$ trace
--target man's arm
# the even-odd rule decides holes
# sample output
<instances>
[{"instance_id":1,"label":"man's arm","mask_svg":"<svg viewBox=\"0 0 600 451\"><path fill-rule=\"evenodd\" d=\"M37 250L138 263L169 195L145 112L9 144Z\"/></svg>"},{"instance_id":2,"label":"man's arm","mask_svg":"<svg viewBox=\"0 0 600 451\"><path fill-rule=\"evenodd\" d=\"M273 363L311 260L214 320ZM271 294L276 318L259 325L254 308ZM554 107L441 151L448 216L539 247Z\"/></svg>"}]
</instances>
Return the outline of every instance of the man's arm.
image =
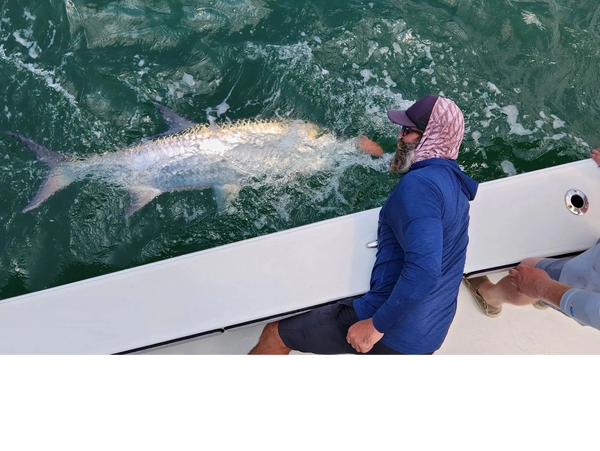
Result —
<instances>
[{"instance_id":1,"label":"man's arm","mask_svg":"<svg viewBox=\"0 0 600 451\"><path fill-rule=\"evenodd\" d=\"M562 297L571 287L551 279L549 275L544 270L522 265L520 265L515 268L509 270L509 275L512 283L516 288L518 293L523 294L534 299L540 299L556 306L560 309L560 302Z\"/></svg>"},{"instance_id":2,"label":"man's arm","mask_svg":"<svg viewBox=\"0 0 600 451\"><path fill-rule=\"evenodd\" d=\"M379 157L383 155L383 150L380 145L379 145L365 136L360 136L357 141L357 146L365 152L371 155Z\"/></svg>"},{"instance_id":3,"label":"man's arm","mask_svg":"<svg viewBox=\"0 0 600 451\"><path fill-rule=\"evenodd\" d=\"M359 352L368 352L387 332L391 330L406 313L425 298L436 285L441 275L441 265L443 246L443 228L441 220L442 199L440 191L417 178L416 183L405 186L403 191L395 195L388 205L389 216L387 219L399 242L403 236L404 256L404 265L399 279L386 303L382 305L372 318L360 321L349 328L347 336L348 343Z\"/></svg>"},{"instance_id":4,"label":"man's arm","mask_svg":"<svg viewBox=\"0 0 600 451\"><path fill-rule=\"evenodd\" d=\"M519 265L517 268L509 270L511 281L516 287L518 292L553 304L569 316L583 323L600 330L600 294L579 289L561 283L551 279L544 270Z\"/></svg>"},{"instance_id":5,"label":"man's arm","mask_svg":"<svg viewBox=\"0 0 600 451\"><path fill-rule=\"evenodd\" d=\"M373 317L373 325L380 332L384 334L392 330L401 319L414 307L425 299L438 282L441 275L443 244L442 206L443 197L438 187L428 180L414 177L388 206L388 222L404 250L404 264L399 278L387 301L380 307Z\"/></svg>"},{"instance_id":6,"label":"man's arm","mask_svg":"<svg viewBox=\"0 0 600 451\"><path fill-rule=\"evenodd\" d=\"M593 150L592 149L590 157L597 163L600 168L600 148L597 148Z\"/></svg>"}]
</instances>

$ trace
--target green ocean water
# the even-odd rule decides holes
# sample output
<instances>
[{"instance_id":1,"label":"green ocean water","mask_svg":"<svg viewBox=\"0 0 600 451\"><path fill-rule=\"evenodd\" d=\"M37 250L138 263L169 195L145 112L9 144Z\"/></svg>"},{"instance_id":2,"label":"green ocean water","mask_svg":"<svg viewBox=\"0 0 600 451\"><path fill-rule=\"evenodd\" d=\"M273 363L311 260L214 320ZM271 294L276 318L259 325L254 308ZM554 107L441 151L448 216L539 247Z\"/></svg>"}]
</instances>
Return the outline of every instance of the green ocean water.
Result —
<instances>
[{"instance_id":1,"label":"green ocean water","mask_svg":"<svg viewBox=\"0 0 600 451\"><path fill-rule=\"evenodd\" d=\"M367 135L393 153L397 130L384 115L388 108L404 108L427 93L442 94L454 100L465 113L466 135L458 161L468 174L481 182L590 157L590 149L600 145L600 3L580 0L430 0L422 1L184 0L130 0L108 1L58 0L2 0L0 8L0 300L6 298L379 206L398 181L398 176L358 158L353 164L333 164L308 177L258 180L242 188L236 201L219 211L212 189L164 193L127 220L124 215L130 200L126 191L91 178L69 185L32 212L21 213L48 172L48 168L5 132L15 131L63 154L80 157L115 151L167 128L153 104L158 101L199 124L256 118L297 118L312 121L346 137Z\"/></svg>"}]
</instances>

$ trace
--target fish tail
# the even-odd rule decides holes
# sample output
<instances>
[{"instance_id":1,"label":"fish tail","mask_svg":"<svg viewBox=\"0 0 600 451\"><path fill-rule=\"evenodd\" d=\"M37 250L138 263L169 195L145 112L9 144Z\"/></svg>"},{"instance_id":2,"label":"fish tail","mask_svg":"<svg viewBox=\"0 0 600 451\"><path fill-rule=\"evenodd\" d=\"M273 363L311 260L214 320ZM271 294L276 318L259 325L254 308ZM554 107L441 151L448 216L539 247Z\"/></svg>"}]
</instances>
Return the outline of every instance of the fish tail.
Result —
<instances>
[{"instance_id":1,"label":"fish tail","mask_svg":"<svg viewBox=\"0 0 600 451\"><path fill-rule=\"evenodd\" d=\"M38 160L45 163L52 169L58 166L65 161L65 157L52 150L45 147L37 143L22 135L12 132L8 132L8 134L19 141L23 144L30 150L34 152Z\"/></svg>"},{"instance_id":2,"label":"fish tail","mask_svg":"<svg viewBox=\"0 0 600 451\"><path fill-rule=\"evenodd\" d=\"M29 149L34 152L38 160L48 165L50 169L50 172L42 183L36 195L22 211L25 212L35 209L55 193L70 184L73 180L72 176L68 176L64 170L65 157L52 150L45 147L21 135L9 131L8 134L22 143Z\"/></svg>"}]
</instances>

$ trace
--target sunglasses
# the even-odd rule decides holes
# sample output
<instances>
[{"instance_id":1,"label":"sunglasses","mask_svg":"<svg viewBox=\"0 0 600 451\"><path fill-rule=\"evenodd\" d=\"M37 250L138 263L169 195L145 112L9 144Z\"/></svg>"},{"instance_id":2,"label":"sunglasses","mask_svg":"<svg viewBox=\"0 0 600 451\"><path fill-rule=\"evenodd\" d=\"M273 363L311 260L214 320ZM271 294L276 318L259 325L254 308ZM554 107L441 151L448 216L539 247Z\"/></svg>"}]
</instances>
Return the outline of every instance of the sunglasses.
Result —
<instances>
[{"instance_id":1,"label":"sunglasses","mask_svg":"<svg viewBox=\"0 0 600 451\"><path fill-rule=\"evenodd\" d=\"M400 130L401 136L405 136L407 132L410 132L418 134L422 136L423 134L424 133L420 130L404 126L400 126Z\"/></svg>"}]
</instances>

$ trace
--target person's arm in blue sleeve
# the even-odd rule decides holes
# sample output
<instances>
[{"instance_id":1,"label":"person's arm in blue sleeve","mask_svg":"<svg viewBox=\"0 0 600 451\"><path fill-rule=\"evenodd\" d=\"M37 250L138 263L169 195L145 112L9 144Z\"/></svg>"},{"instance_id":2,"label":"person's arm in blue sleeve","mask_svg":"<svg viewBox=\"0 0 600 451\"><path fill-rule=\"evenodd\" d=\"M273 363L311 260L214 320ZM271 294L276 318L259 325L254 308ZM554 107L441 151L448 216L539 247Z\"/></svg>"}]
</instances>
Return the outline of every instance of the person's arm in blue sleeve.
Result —
<instances>
[{"instance_id":1,"label":"person's arm in blue sleeve","mask_svg":"<svg viewBox=\"0 0 600 451\"><path fill-rule=\"evenodd\" d=\"M388 206L388 221L397 238L404 248L404 264L400 277L387 301L378 310L373 317L373 325L380 332L384 334L390 331L412 308L425 299L437 284L441 276L441 270L443 246L442 204L443 200L442 194L438 187L426 179L414 178L412 183L397 193L392 205Z\"/></svg>"},{"instance_id":2,"label":"person's arm in blue sleeve","mask_svg":"<svg viewBox=\"0 0 600 451\"><path fill-rule=\"evenodd\" d=\"M597 329L600 329L600 294L575 288L572 288L564 293L560 300L560 308L565 314L581 322Z\"/></svg>"}]
</instances>

